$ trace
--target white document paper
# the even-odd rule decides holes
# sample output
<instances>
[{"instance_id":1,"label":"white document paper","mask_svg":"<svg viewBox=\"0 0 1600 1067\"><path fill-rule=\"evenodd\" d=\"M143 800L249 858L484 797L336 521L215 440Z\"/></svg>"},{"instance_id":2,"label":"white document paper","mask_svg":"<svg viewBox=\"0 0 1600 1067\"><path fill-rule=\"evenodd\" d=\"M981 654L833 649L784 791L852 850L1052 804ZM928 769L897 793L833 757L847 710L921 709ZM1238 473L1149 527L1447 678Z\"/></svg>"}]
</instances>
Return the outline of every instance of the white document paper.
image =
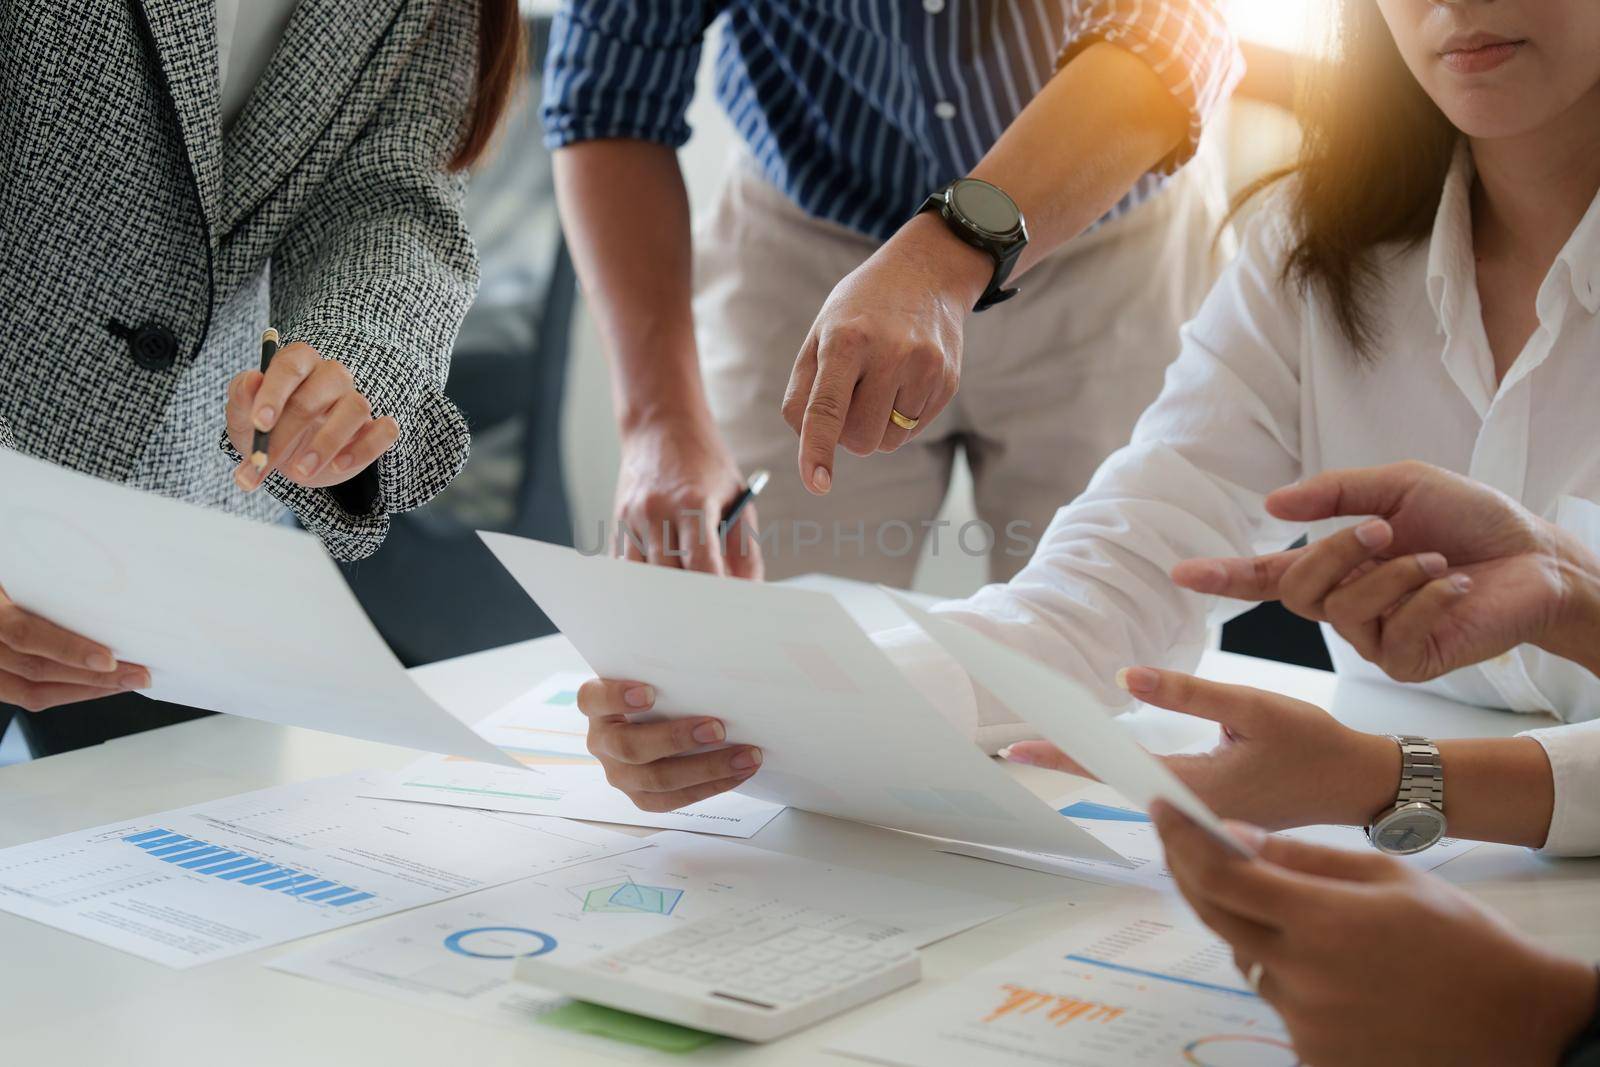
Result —
<instances>
[{"instance_id":1,"label":"white document paper","mask_svg":"<svg viewBox=\"0 0 1600 1067\"><path fill-rule=\"evenodd\" d=\"M645 841L601 828L544 819L363 799L359 774L253 792L0 850L0 909L178 969L205 963L569 865L640 848Z\"/></svg>"},{"instance_id":2,"label":"white document paper","mask_svg":"<svg viewBox=\"0 0 1600 1067\"><path fill-rule=\"evenodd\" d=\"M586 750L587 719L576 705L577 688L590 676L564 673L551 678L476 725L478 733L522 765L518 770L452 756L427 756L394 775L374 778L373 797L707 833L743 838L751 837L783 810L782 806L731 791L671 812L645 812L606 780L598 760Z\"/></svg>"},{"instance_id":3,"label":"white document paper","mask_svg":"<svg viewBox=\"0 0 1600 1067\"><path fill-rule=\"evenodd\" d=\"M983 687L1094 776L1143 809L1159 798L1171 803L1232 850L1243 853L1243 849L1226 831L1210 808L1159 761L1131 738L1087 691L1055 671L969 627L929 613L905 596L888 590L917 624L962 665L973 682Z\"/></svg>"},{"instance_id":4,"label":"white document paper","mask_svg":"<svg viewBox=\"0 0 1600 1067\"><path fill-rule=\"evenodd\" d=\"M511 762L417 687L380 637L317 540L307 534L136 491L0 448L0 584L15 602L50 621L109 646L119 658L149 667L153 684L145 695L179 704L431 751L465 755L506 765Z\"/></svg>"},{"instance_id":5,"label":"white document paper","mask_svg":"<svg viewBox=\"0 0 1600 1067\"><path fill-rule=\"evenodd\" d=\"M1110 789L1096 787L1055 804L1060 813L1120 853L1126 862L1097 861L957 842L940 845L942 851L1041 872L1112 885L1127 885L1176 893L1159 838L1147 814L1129 807ZM1360 828L1325 825L1278 831L1279 835L1323 846L1354 851L1371 851ZM1431 849L1399 859L1421 871L1432 870L1476 847L1478 843L1445 837Z\"/></svg>"},{"instance_id":6,"label":"white document paper","mask_svg":"<svg viewBox=\"0 0 1600 1067\"><path fill-rule=\"evenodd\" d=\"M922 698L831 596L807 590L728 579L595 556L503 534L481 533L488 546L600 676L649 682L657 691L656 712L664 716L713 715L726 722L730 742L759 745L765 756L760 770L739 790L748 796L838 817L949 838L1113 860L1116 854L1050 809L991 762Z\"/></svg>"},{"instance_id":7,"label":"white document paper","mask_svg":"<svg viewBox=\"0 0 1600 1067\"><path fill-rule=\"evenodd\" d=\"M1218 1067L1294 1067L1300 1062L1278 1015L1248 988L1232 965L1229 947L1190 921L1121 911L1104 919L1063 931L1061 936L915 997L903 1008L848 1033L829 1045L831 1050L874 1062L921 1067L1024 1064L1030 1067L1178 1067L1185 1064Z\"/></svg>"},{"instance_id":8,"label":"white document paper","mask_svg":"<svg viewBox=\"0 0 1600 1067\"><path fill-rule=\"evenodd\" d=\"M567 998L511 980L515 960L532 954L606 952L686 923L726 912L765 907L806 910L808 922L877 941L902 940L919 948L1013 910L1011 903L695 835L666 832L651 837L651 847L513 883L359 928L338 938L282 956L271 967L348 988L514 1027L532 1027Z\"/></svg>"}]
</instances>

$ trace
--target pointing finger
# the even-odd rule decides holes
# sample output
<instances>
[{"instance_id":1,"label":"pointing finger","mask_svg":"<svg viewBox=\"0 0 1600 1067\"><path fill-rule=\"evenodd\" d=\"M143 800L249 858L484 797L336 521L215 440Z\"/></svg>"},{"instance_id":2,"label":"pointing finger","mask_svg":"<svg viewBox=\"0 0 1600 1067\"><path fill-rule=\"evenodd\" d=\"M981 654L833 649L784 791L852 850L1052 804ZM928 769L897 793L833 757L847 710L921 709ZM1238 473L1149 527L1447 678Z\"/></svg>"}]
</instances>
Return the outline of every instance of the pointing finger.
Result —
<instances>
[{"instance_id":1,"label":"pointing finger","mask_svg":"<svg viewBox=\"0 0 1600 1067\"><path fill-rule=\"evenodd\" d=\"M818 371L803 415L799 453L800 476L808 490L817 495L825 495L831 487L835 453L843 430L858 376L858 361L850 354L824 342L820 351Z\"/></svg>"}]
</instances>

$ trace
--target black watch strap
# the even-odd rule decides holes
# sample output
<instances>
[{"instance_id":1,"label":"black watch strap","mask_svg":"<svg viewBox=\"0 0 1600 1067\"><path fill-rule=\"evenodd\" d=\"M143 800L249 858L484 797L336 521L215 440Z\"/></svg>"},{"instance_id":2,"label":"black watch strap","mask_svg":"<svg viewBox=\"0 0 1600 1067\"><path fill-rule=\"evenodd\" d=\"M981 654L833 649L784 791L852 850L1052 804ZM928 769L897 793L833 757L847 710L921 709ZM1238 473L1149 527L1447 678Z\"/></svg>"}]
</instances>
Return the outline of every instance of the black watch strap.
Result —
<instances>
[{"instance_id":1,"label":"black watch strap","mask_svg":"<svg viewBox=\"0 0 1600 1067\"><path fill-rule=\"evenodd\" d=\"M995 271L988 286L973 307L975 312L980 312L1014 297L1021 290L1015 286L1007 288L1003 285L1015 268L1023 247L1019 245L1011 249L997 261Z\"/></svg>"}]
</instances>

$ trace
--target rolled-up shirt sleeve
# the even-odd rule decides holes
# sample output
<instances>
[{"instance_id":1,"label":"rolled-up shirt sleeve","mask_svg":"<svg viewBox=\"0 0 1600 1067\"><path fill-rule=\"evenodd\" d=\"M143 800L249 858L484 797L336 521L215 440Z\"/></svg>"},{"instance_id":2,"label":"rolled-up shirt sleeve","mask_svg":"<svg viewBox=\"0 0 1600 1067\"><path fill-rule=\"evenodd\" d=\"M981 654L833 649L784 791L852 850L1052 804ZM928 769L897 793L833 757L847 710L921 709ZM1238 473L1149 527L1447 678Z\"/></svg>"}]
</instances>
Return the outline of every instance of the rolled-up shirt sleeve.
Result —
<instances>
[{"instance_id":1,"label":"rolled-up shirt sleeve","mask_svg":"<svg viewBox=\"0 0 1600 1067\"><path fill-rule=\"evenodd\" d=\"M1543 747L1552 769L1554 781L1554 808L1548 835L1542 851L1547 854L1561 856L1600 856L1600 719L1584 722L1528 731L1520 735L1534 739Z\"/></svg>"},{"instance_id":2,"label":"rolled-up shirt sleeve","mask_svg":"<svg viewBox=\"0 0 1600 1067\"><path fill-rule=\"evenodd\" d=\"M584 141L609 138L628 138L681 147L691 135L686 115L693 93L705 33L723 5L715 0L567 0L553 21L546 63L542 108L546 144L553 149Z\"/></svg>"},{"instance_id":3,"label":"rolled-up shirt sleeve","mask_svg":"<svg viewBox=\"0 0 1600 1067\"><path fill-rule=\"evenodd\" d=\"M1225 16L1223 0L1079 0L1067 25L1067 39L1059 62L1062 66L1090 45L1101 41L1119 46L1145 61L1189 114L1189 133L1186 141L1158 165L1157 171L1170 174L1191 158L1197 150L1204 127L1235 88L1244 71L1244 59Z\"/></svg>"}]
</instances>

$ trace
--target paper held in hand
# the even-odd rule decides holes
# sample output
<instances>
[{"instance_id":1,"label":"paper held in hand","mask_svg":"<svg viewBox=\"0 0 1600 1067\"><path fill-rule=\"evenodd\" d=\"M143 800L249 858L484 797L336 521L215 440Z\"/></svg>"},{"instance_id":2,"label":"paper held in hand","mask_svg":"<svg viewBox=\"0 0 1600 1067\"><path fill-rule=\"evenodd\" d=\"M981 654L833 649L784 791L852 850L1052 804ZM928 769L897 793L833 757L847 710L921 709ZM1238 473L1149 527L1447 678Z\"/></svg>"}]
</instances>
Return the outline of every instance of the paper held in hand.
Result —
<instances>
[{"instance_id":1,"label":"paper held in hand","mask_svg":"<svg viewBox=\"0 0 1600 1067\"><path fill-rule=\"evenodd\" d=\"M484 533L485 542L600 676L649 682L657 691L656 712L667 717L708 714L724 720L730 741L761 746L762 769L740 789L745 795L842 818L942 837L1110 860L1119 856L1018 785L925 701L831 595L803 589L731 580L600 557L506 535Z\"/></svg>"},{"instance_id":2,"label":"paper held in hand","mask_svg":"<svg viewBox=\"0 0 1600 1067\"><path fill-rule=\"evenodd\" d=\"M418 688L374 628L318 541L309 535L141 492L0 448L0 585L21 608L109 647L118 658L150 668L152 698L262 720L509 765L517 764Z\"/></svg>"}]
</instances>

